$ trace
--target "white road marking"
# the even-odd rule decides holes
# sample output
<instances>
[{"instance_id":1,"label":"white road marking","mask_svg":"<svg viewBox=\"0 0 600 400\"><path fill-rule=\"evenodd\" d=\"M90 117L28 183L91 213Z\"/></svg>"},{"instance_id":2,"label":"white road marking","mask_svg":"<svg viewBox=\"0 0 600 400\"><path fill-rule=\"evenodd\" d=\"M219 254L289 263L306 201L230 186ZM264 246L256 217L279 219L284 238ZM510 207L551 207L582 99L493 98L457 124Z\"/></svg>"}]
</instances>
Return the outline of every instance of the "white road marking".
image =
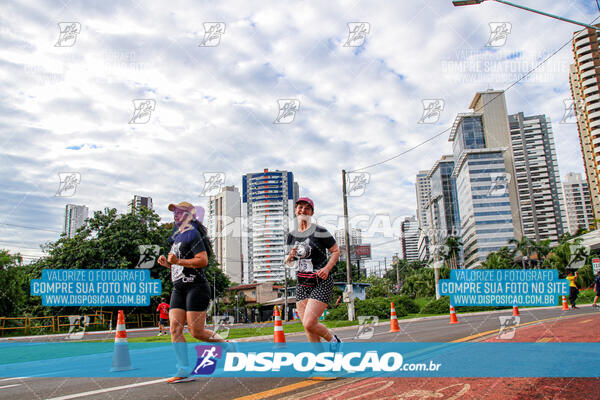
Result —
<instances>
[{"instance_id":1,"label":"white road marking","mask_svg":"<svg viewBox=\"0 0 600 400\"><path fill-rule=\"evenodd\" d=\"M0 386L0 389L8 388L17 386L21 386L21 384L14 384L10 385Z\"/></svg>"},{"instance_id":2,"label":"white road marking","mask_svg":"<svg viewBox=\"0 0 600 400\"><path fill-rule=\"evenodd\" d=\"M163 383L167 380L165 378L156 380L137 383L133 384L114 387L79 393L57 397L50 399L46 400L65 400L77 398L87 396L115 391L120 390L143 386L149 385L157 383Z\"/></svg>"},{"instance_id":3,"label":"white road marking","mask_svg":"<svg viewBox=\"0 0 600 400\"><path fill-rule=\"evenodd\" d=\"M13 378L8 378L0 379L0 382L5 381L21 379L25 379L28 377L11 377Z\"/></svg>"}]
</instances>

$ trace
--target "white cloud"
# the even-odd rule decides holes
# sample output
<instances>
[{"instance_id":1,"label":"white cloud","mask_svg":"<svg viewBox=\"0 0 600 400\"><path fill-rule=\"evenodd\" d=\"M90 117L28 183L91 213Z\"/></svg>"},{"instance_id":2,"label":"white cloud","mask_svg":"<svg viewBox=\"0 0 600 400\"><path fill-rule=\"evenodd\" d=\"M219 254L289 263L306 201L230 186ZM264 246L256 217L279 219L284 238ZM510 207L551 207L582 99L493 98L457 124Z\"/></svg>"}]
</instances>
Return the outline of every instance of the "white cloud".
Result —
<instances>
[{"instance_id":1,"label":"white cloud","mask_svg":"<svg viewBox=\"0 0 600 400\"><path fill-rule=\"evenodd\" d=\"M123 211L133 194L152 195L157 212L167 220L167 203L186 199L198 202L205 171L224 171L227 185L241 186L241 175L266 168L293 170L302 192L316 199L319 214L341 213L341 169L352 170L391 157L448 128L457 113L465 111L476 90L506 88L543 55L551 53L570 38L577 27L498 4L453 8L450 1L416 1L349 3L281 2L267 6L239 1L198 5L194 2L140 3L138 7L107 2L95 6L71 1L65 9L57 9L52 2L4 3L0 53L0 83L2 90L0 135L2 176L0 222L44 227L61 231L65 203L86 204L92 211L114 206ZM545 114L552 118L561 176L570 171L583 171L575 125L558 124L564 111L563 100L570 97L567 68L572 59L570 44L549 61L546 69L507 91L507 106L510 113ZM350 199L351 215L387 213L396 218L415 213L414 178L418 170L427 169L451 148L446 134L384 165L370 169L371 181L364 196ZM597 12L582 0L551 3L533 0L527 5L582 21L591 21ZM0 227L1 236L21 244L23 253L30 254L37 243L57 237L50 232ZM58 172L75 171L82 173L81 187L72 199L53 197L58 187ZM513 26L505 46L494 51L484 47L490 35L488 22L509 21ZM363 48L342 47L348 36L347 22L368 22L371 28ZM74 47L54 47L59 35L57 22L78 21L82 28ZM278 98L298 99L301 107L293 123L275 125ZM445 107L437 124L419 124L423 99L443 98ZM218 47L198 47L204 35L203 22L226 22L226 30ZM147 124L127 124L134 114L133 99L154 99L157 105ZM376 259L398 252L399 244L387 243L373 251ZM84 145L79 151L66 148Z\"/></svg>"}]
</instances>

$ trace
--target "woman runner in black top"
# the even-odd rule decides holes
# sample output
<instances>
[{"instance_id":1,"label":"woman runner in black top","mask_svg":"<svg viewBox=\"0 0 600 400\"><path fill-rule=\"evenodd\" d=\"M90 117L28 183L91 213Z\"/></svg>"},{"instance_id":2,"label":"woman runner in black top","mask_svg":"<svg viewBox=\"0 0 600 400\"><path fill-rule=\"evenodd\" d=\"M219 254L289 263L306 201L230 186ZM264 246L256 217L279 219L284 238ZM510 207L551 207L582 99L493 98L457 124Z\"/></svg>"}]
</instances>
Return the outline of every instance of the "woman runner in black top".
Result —
<instances>
[{"instance_id":1,"label":"woman runner in black top","mask_svg":"<svg viewBox=\"0 0 600 400\"><path fill-rule=\"evenodd\" d=\"M170 378L166 383L176 383L190 380L187 376L189 372L185 370L188 366L187 355L184 351L186 342L183 332L186 321L191 335L199 340L209 342L226 342L223 338L214 332L205 329L206 313L211 297L210 287L203 270L208 264L207 254L200 233L191 225L194 209L193 205L187 202L182 202L178 204L170 204L168 209L174 213L174 222L178 229L172 235L168 240L172 244L168 256L161 255L158 260L158 264L171 269L171 278L173 282L173 290L170 303L169 318L172 342L183 344L175 347L179 370L176 377Z\"/></svg>"}]
</instances>

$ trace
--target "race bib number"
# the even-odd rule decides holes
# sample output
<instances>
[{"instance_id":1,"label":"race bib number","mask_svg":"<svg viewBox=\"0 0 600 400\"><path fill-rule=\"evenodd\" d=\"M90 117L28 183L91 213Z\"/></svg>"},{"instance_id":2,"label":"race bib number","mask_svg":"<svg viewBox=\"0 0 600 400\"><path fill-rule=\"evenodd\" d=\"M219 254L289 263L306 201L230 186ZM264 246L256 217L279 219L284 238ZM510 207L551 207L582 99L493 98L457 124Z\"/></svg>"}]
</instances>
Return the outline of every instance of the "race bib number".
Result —
<instances>
[{"instance_id":1,"label":"race bib number","mask_svg":"<svg viewBox=\"0 0 600 400\"><path fill-rule=\"evenodd\" d=\"M298 262L298 272L313 272L313 265L311 260L309 259L300 259Z\"/></svg>"}]
</instances>

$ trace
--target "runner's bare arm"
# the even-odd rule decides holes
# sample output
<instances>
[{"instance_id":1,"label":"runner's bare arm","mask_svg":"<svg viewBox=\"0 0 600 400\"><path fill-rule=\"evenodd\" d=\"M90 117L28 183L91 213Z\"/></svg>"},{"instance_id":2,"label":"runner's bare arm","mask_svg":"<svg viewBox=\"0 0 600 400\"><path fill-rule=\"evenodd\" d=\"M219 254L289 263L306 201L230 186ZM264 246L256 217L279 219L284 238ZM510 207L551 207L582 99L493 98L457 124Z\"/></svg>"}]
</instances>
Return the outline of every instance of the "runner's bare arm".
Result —
<instances>
[{"instance_id":1,"label":"runner's bare arm","mask_svg":"<svg viewBox=\"0 0 600 400\"><path fill-rule=\"evenodd\" d=\"M157 262L161 265L168 268L171 268L171 264L167 261L167 258L163 255L162 255L158 258Z\"/></svg>"},{"instance_id":2,"label":"runner's bare arm","mask_svg":"<svg viewBox=\"0 0 600 400\"><path fill-rule=\"evenodd\" d=\"M331 256L328 262L325 267L329 270L331 270L335 265L339 259L341 253L337 244L334 244L329 250L331 254Z\"/></svg>"},{"instance_id":3,"label":"runner's bare arm","mask_svg":"<svg viewBox=\"0 0 600 400\"><path fill-rule=\"evenodd\" d=\"M169 253L167 260L169 263L174 264L180 265L184 267L191 268L202 268L208 266L208 259L206 250L196 254L195 254L194 258L190 259L181 259L177 257L173 253Z\"/></svg>"}]
</instances>

